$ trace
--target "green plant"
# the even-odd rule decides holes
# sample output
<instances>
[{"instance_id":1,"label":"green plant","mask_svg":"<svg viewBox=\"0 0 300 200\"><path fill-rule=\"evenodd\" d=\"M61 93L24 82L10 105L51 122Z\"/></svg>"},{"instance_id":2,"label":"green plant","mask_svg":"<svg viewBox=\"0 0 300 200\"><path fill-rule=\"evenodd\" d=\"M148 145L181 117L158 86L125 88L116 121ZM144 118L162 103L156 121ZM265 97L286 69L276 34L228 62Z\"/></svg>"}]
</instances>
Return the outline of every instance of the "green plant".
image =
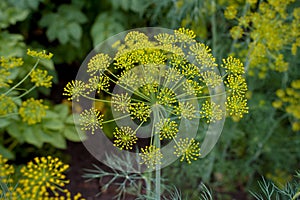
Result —
<instances>
[{"instance_id":1,"label":"green plant","mask_svg":"<svg viewBox=\"0 0 300 200\"><path fill-rule=\"evenodd\" d=\"M262 193L252 192L251 193L254 198L259 200L263 200L265 199L270 200L275 198L278 199L289 199L294 200L299 199L300 195L300 185L299 181L289 182L283 187L281 187L277 185L273 182L266 180L262 177L262 181L258 182L259 186L260 189ZM296 176L299 180L300 178L300 173L296 172L295 178Z\"/></svg>"},{"instance_id":2,"label":"green plant","mask_svg":"<svg viewBox=\"0 0 300 200\"><path fill-rule=\"evenodd\" d=\"M57 148L66 148L66 139L74 141L81 141L76 131L72 116L70 115L69 106L65 104L53 105L48 101L46 106L42 100L39 100L30 95L33 91L37 91L38 88L51 88L53 76L49 75L47 69L38 66L42 59L49 59L52 57L52 53L47 54L43 51L39 52L28 50L26 53L36 59L34 66L27 70L25 70L27 67L22 58L9 57L9 58L1 57L0 62L1 77L0 80L0 128L1 133L0 144L0 153L8 158L13 159L15 155L14 150L18 144L26 143L31 144L39 148L43 146L44 143L49 143ZM18 75L23 73L26 72L20 81Z\"/></svg>"},{"instance_id":3,"label":"green plant","mask_svg":"<svg viewBox=\"0 0 300 200\"><path fill-rule=\"evenodd\" d=\"M6 162L9 160L5 159L0 153L0 199L11 200L39 200L37 199L53 200L64 199L69 200L73 199L76 200L83 200L83 199L80 193L76 194L72 199L71 194L71 192L64 188L69 182L66 177L63 173L69 168L69 166L61 162L58 158L54 158L50 156L44 157L37 157L33 159L35 160L29 162L24 166L20 169L15 170L14 166ZM19 177L15 175L19 173Z\"/></svg>"},{"instance_id":4,"label":"green plant","mask_svg":"<svg viewBox=\"0 0 300 200\"><path fill-rule=\"evenodd\" d=\"M149 38L144 32L132 31L124 36L124 41L117 40L108 42L112 45L112 50L116 52L112 57L108 54L100 52L94 53L87 62L87 67L81 76L89 79L70 81L66 86L64 95L68 96L70 100L80 103L87 108L80 113L79 121L82 129L92 136L101 133L102 128L111 127L113 134L107 132L107 137L112 137L114 148L124 151L137 150L141 159L140 164L148 170L155 170L155 192L153 198L159 199L161 195L161 166L169 164L163 163L163 158L167 160L165 156L177 158L190 164L193 160L197 160L199 156L204 156L211 150L215 143L212 138L205 140L201 150L199 141L195 140L192 135L197 133L197 125L201 123L219 127L219 121L224 120L226 109L227 115L236 120L241 119L248 110L246 97L247 85L245 80L243 64L237 59L230 57L223 59L222 69L223 74L219 76L217 65L211 51L206 45L196 42L194 32L188 29L182 28L169 33L158 33ZM111 111L102 112L95 107L94 102L100 102L111 108ZM142 137L148 138L146 145L139 142ZM147 184L146 191L150 192L153 185ZM107 99L103 99L105 95L111 96ZM110 143L111 141L102 139L102 143L106 141ZM224 91L223 84L227 87ZM199 138L204 138L203 134Z\"/></svg>"}]
</instances>

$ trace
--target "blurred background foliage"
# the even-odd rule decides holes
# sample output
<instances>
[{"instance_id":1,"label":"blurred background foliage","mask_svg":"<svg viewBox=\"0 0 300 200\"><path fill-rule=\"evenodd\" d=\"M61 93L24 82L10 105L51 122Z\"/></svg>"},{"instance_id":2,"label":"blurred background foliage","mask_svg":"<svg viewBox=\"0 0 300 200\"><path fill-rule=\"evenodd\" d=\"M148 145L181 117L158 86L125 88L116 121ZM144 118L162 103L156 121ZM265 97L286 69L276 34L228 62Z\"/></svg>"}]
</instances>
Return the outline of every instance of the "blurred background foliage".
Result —
<instances>
[{"instance_id":1,"label":"blurred background foliage","mask_svg":"<svg viewBox=\"0 0 300 200\"><path fill-rule=\"evenodd\" d=\"M111 0L93 1L71 0L54 1L46 0L1 0L0 5L0 55L23 57L28 47L39 49L46 49L54 54L53 60L54 64L53 73L57 78L51 94L48 98L57 104L61 102L61 87L68 81L74 78L81 63L87 54L99 43L109 37L122 31L138 27L153 26L163 27L172 29L181 27L190 28L198 35L197 39L211 47L214 55L221 63L220 58L235 55L243 60L247 71L247 80L250 91L247 95L249 99L249 114L237 122L227 119L221 138L214 150L209 156L190 165L185 165L178 162L164 169L163 176L168 179L169 183L177 186L183 194L193 199L196 195L198 186L203 182L207 183L217 195L224 197L242 191L247 194L250 188L255 190L256 184L261 175L273 180L279 187L291 180L293 173L300 168L300 62L300 52L298 48L300 44L300 1L296 0L283 1L279 0L139 0Z\"/></svg>"}]
</instances>

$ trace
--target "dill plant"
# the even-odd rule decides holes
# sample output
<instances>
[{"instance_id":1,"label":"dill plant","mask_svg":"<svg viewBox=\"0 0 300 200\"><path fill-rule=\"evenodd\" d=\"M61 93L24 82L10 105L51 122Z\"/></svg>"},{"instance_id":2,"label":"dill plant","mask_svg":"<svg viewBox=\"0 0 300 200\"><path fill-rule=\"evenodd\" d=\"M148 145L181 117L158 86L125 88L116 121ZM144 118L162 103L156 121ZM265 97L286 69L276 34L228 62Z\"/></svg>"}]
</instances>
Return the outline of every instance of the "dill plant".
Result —
<instances>
[{"instance_id":1,"label":"dill plant","mask_svg":"<svg viewBox=\"0 0 300 200\"><path fill-rule=\"evenodd\" d=\"M16 170L14 166L7 163L8 160L4 158L0 154L0 199L11 200L37 200L41 199L46 200L84 200L80 193L77 194L72 197L71 192L64 188L69 182L64 174L64 173L69 167L69 166L60 161L58 158L54 158L50 156L44 157L37 157L33 159L35 160L29 162L24 166ZM20 177L16 180L15 174L17 170L20 174Z\"/></svg>"},{"instance_id":2,"label":"dill plant","mask_svg":"<svg viewBox=\"0 0 300 200\"><path fill-rule=\"evenodd\" d=\"M0 142L0 154L9 159L14 159L16 150L20 144L27 143L35 146L41 148L44 143L48 143L57 148L66 148L66 139L74 141L80 141L75 130L73 119L71 115L69 106L65 104L52 105L46 99L38 99L39 92L48 95L54 79L50 66L45 68L39 65L46 65L52 62L51 59L54 54L44 51L38 51L27 49L27 57L0 57L0 123L1 133Z\"/></svg>"},{"instance_id":3,"label":"dill plant","mask_svg":"<svg viewBox=\"0 0 300 200\"><path fill-rule=\"evenodd\" d=\"M238 121L248 112L247 100L245 96L247 89L243 64L240 60L230 57L223 59L223 64L219 67L209 47L202 43L197 42L195 33L191 30L183 28L173 31L161 31L161 29L150 28L126 32L104 42L88 55L81 67L76 79L68 83L64 89L64 93L69 100L73 100L73 107L80 105L82 110L78 119L80 130L86 131L88 136L87 140L83 142L89 151L97 158L114 169L124 171L117 165L111 165L106 156L110 154L120 158L126 154L133 156L129 165L135 166L128 172L139 173L155 171L155 184L147 184L146 192L155 199L160 199L161 193L161 169L177 159L189 163L207 155L216 143L221 131L226 115ZM202 142L195 140L200 123L208 124L207 135ZM97 177L97 175L89 174L89 178ZM149 179L152 179L152 174L148 173ZM154 195L149 193L154 189ZM103 109L98 108L99 103ZM102 170L99 174L105 174Z\"/></svg>"}]
</instances>

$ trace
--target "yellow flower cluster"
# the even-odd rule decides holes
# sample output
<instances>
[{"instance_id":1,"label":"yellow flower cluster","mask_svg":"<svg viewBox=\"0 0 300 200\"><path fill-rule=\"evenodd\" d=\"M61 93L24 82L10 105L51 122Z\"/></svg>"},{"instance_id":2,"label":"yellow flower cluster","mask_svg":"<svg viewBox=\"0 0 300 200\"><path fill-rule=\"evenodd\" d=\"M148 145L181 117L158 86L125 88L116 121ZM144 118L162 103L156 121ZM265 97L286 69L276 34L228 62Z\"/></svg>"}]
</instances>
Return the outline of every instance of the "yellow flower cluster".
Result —
<instances>
[{"instance_id":1,"label":"yellow flower cluster","mask_svg":"<svg viewBox=\"0 0 300 200\"><path fill-rule=\"evenodd\" d=\"M150 116L150 106L145 104L144 102L140 102L136 103L131 103L129 107L129 111L132 116L133 119L137 118L138 120L146 122L149 118Z\"/></svg>"},{"instance_id":2,"label":"yellow flower cluster","mask_svg":"<svg viewBox=\"0 0 300 200\"><path fill-rule=\"evenodd\" d=\"M88 81L76 80L67 84L64 90L68 99L77 101L81 99L106 103L111 103L111 107L116 118L112 118L109 114L103 112L104 116L99 113L93 114L87 109L81 115L81 123L82 129L94 133L95 129L100 129L102 124L114 122L113 142L115 146L122 150L132 150L134 145L139 146L138 142L137 129L147 124L152 124L150 145L141 149L141 155L144 164L151 168L160 163L162 156L159 143L170 140L174 141L176 145L174 149L177 156L183 155L182 161L190 162L199 156L199 143L192 139L186 138L177 139L179 124L188 121L199 120L204 117L207 123L213 123L222 119L226 113L221 106L206 100L210 99L209 90L217 90L225 84L227 88L228 98L226 103L228 112L231 117L240 119L248 111L247 102L244 97L247 90L246 80L241 76L245 73L243 65L238 59L231 57L224 59L223 67L227 73L223 76L219 76L216 60L212 54L210 48L204 44L196 42L196 35L192 30L181 28L172 33L160 33L151 37L139 31L131 31L124 37L124 41L117 40L112 46L115 52L114 56L102 53L96 53L87 64ZM120 127L118 120L130 120L137 125L136 129L124 124ZM111 96L110 100L101 99L105 94ZM203 103L201 110L198 109L198 102ZM94 97L86 95L95 93ZM218 96L223 94L213 94Z\"/></svg>"},{"instance_id":3,"label":"yellow flower cluster","mask_svg":"<svg viewBox=\"0 0 300 200\"><path fill-rule=\"evenodd\" d=\"M35 124L41 122L43 117L46 116L46 111L48 108L48 106L42 104L43 101L41 100L36 100L32 98L29 99L25 101L23 101L21 106L19 109L19 113L21 117L23 122L27 122L30 125Z\"/></svg>"},{"instance_id":4,"label":"yellow flower cluster","mask_svg":"<svg viewBox=\"0 0 300 200\"><path fill-rule=\"evenodd\" d=\"M225 18L230 19L234 19L236 16L238 11L236 6L235 5L231 5L229 6L228 6L224 12L224 14Z\"/></svg>"},{"instance_id":5,"label":"yellow flower cluster","mask_svg":"<svg viewBox=\"0 0 300 200\"><path fill-rule=\"evenodd\" d=\"M104 115L101 114L97 109L93 108L92 108L88 110L84 110L80 115L80 119L79 120L82 128L80 129L87 131L91 131L92 134L94 134L95 130L102 128L102 124Z\"/></svg>"},{"instance_id":6,"label":"yellow flower cluster","mask_svg":"<svg viewBox=\"0 0 300 200\"><path fill-rule=\"evenodd\" d=\"M31 72L33 73L30 74L31 80L31 82L35 83L35 86L39 87L42 86L48 88L52 86L52 82L53 76L49 76L47 71L45 70L37 69Z\"/></svg>"},{"instance_id":7,"label":"yellow flower cluster","mask_svg":"<svg viewBox=\"0 0 300 200\"><path fill-rule=\"evenodd\" d=\"M114 134L115 141L114 139L114 145L118 147L118 148L122 150L125 149L125 150L132 149L134 144L136 144L137 138L134 131L128 126L124 126L119 128L117 126L116 129L113 134Z\"/></svg>"},{"instance_id":8,"label":"yellow flower cluster","mask_svg":"<svg viewBox=\"0 0 300 200\"><path fill-rule=\"evenodd\" d=\"M124 113L129 112L130 99L130 95L129 97L128 93L123 93L121 94L116 94L116 95L112 97L112 104L115 111L118 111Z\"/></svg>"},{"instance_id":9,"label":"yellow flower cluster","mask_svg":"<svg viewBox=\"0 0 300 200\"><path fill-rule=\"evenodd\" d=\"M186 160L189 164L191 164L191 160L197 160L197 159L200 155L200 151L199 142L196 142L194 138L191 139L187 138L184 139L180 138L176 145L175 147L174 145L175 150L174 154L178 156L179 158L181 155L181 159L180 161Z\"/></svg>"},{"instance_id":10,"label":"yellow flower cluster","mask_svg":"<svg viewBox=\"0 0 300 200\"><path fill-rule=\"evenodd\" d=\"M15 171L14 170L13 166L8 164L7 161L9 161L0 154L0 177L1 183L2 183L9 186L13 183L12 175L13 175ZM5 188L2 187L0 188L0 198L1 196L6 191L2 191Z\"/></svg>"},{"instance_id":11,"label":"yellow flower cluster","mask_svg":"<svg viewBox=\"0 0 300 200\"><path fill-rule=\"evenodd\" d=\"M157 130L156 129L156 134L159 134L160 140L167 139L172 139L177 136L178 130L178 125L175 121L171 121L170 118L162 118L155 126Z\"/></svg>"},{"instance_id":12,"label":"yellow flower cluster","mask_svg":"<svg viewBox=\"0 0 300 200\"><path fill-rule=\"evenodd\" d=\"M35 124L41 122L42 118L46 115L46 109L49 107L42 104L42 100L35 100L32 98L26 100L22 102L21 98L36 88L42 86L47 88L51 87L52 83L53 76L50 76L46 70L37 69L38 64L40 60L37 59L36 63L23 79L13 85L10 84L14 82L8 78L11 77L17 78L11 75L11 71L13 68L21 66L24 63L22 58L16 58L12 57L10 58L0 57L0 88L4 89L0 95L0 115L12 115L19 114L22 120L30 125ZM33 51L28 49L28 55L36 57L50 59L52 56L52 54L47 55L44 51L40 52ZM30 89L26 88L18 88L21 84L29 78L29 76L34 84ZM22 90L26 91L20 94L19 94ZM18 92L13 93L16 89ZM6 87L5 89L1 87Z\"/></svg>"},{"instance_id":13,"label":"yellow flower cluster","mask_svg":"<svg viewBox=\"0 0 300 200\"><path fill-rule=\"evenodd\" d=\"M222 119L225 113L224 113L220 107L220 106L213 102L205 101L206 102L202 104L202 108L201 109L200 114L202 118L206 118L207 119L207 123L214 122L218 121Z\"/></svg>"},{"instance_id":14,"label":"yellow flower cluster","mask_svg":"<svg viewBox=\"0 0 300 200\"><path fill-rule=\"evenodd\" d=\"M83 200L80 193L76 194L72 199L71 194L67 189L63 189L68 182L69 184L69 180L66 180L66 177L63 173L70 167L67 165L62 163L58 158L54 158L50 156L44 157L36 157L33 162L32 160L25 166L20 169L20 178L15 186L12 177L14 174L14 166L7 164L7 160L0 155L0 177L1 181L0 196L5 199L18 200L28 200L26 199L35 200Z\"/></svg>"},{"instance_id":15,"label":"yellow flower cluster","mask_svg":"<svg viewBox=\"0 0 300 200\"><path fill-rule=\"evenodd\" d=\"M33 50L27 49L27 55L41 59L46 59L48 60L52 58L53 56L53 54L52 53L48 53L48 55L45 50L39 51L40 52Z\"/></svg>"},{"instance_id":16,"label":"yellow flower cluster","mask_svg":"<svg viewBox=\"0 0 300 200\"><path fill-rule=\"evenodd\" d=\"M140 164L146 164L148 168L150 168L155 169L156 165L160 165L161 164L161 160L163 157L162 152L161 154L160 148L158 148L152 145L151 145L143 148L141 148L141 152L140 155L142 159L142 163Z\"/></svg>"},{"instance_id":17,"label":"yellow flower cluster","mask_svg":"<svg viewBox=\"0 0 300 200\"><path fill-rule=\"evenodd\" d=\"M206 71L208 72L203 72L201 75L202 81L208 86L212 88L216 88L215 87L220 85L223 82L222 77L215 72L213 71Z\"/></svg>"},{"instance_id":18,"label":"yellow flower cluster","mask_svg":"<svg viewBox=\"0 0 300 200\"><path fill-rule=\"evenodd\" d=\"M200 69L211 68L213 68L217 66L217 65L215 62L216 60L211 53L211 49L207 46L201 43L196 43L190 46L190 50L189 55L190 53L193 57L194 55L197 62L200 66Z\"/></svg>"},{"instance_id":19,"label":"yellow flower cluster","mask_svg":"<svg viewBox=\"0 0 300 200\"><path fill-rule=\"evenodd\" d=\"M286 90L281 89L277 90L276 94L279 99L274 101L272 104L275 108L284 110L286 112L292 116L291 122L292 124L292 130L295 131L300 131L300 79L292 81L291 86L291 87L284 89Z\"/></svg>"},{"instance_id":20,"label":"yellow flower cluster","mask_svg":"<svg viewBox=\"0 0 300 200\"><path fill-rule=\"evenodd\" d=\"M264 78L266 75L268 70L274 70L280 72L288 71L288 64L282 53L287 49L290 48L292 54L296 55L297 48L300 46L300 20L299 13L300 9L295 7L291 15L287 8L296 0L271 0L260 2L258 5L256 0L251 1L246 1L246 6L239 6L234 3L230 4L225 10L224 14L227 19L236 19L237 25L232 27L230 33L233 39L240 39L244 34L250 37L250 43L241 46L241 49L248 45L247 61L249 68L249 75L252 75L258 73L259 78ZM241 16L236 16L239 8L244 9Z\"/></svg>"},{"instance_id":21,"label":"yellow flower cluster","mask_svg":"<svg viewBox=\"0 0 300 200\"><path fill-rule=\"evenodd\" d=\"M160 90L157 96L158 103L162 105L172 105L173 103L177 102L176 97L175 99L175 94L171 89L167 88L163 87L165 88L160 89Z\"/></svg>"},{"instance_id":22,"label":"yellow flower cluster","mask_svg":"<svg viewBox=\"0 0 300 200\"><path fill-rule=\"evenodd\" d=\"M177 116L178 114L178 118L180 119L183 118L191 120L192 119L196 118L197 111L194 105L188 102L179 102L179 105L175 107L174 111Z\"/></svg>"},{"instance_id":23,"label":"yellow flower cluster","mask_svg":"<svg viewBox=\"0 0 300 200\"><path fill-rule=\"evenodd\" d=\"M11 58L0 57L0 66L6 69L11 69L17 67L22 66L24 62L22 58L9 57Z\"/></svg>"},{"instance_id":24,"label":"yellow flower cluster","mask_svg":"<svg viewBox=\"0 0 300 200\"><path fill-rule=\"evenodd\" d=\"M105 76L101 75L99 76L95 76L91 77L88 81L89 81L89 88L90 92L95 91L96 89L97 93L101 93L103 91L107 91L109 86L109 78Z\"/></svg>"},{"instance_id":25,"label":"yellow flower cluster","mask_svg":"<svg viewBox=\"0 0 300 200\"><path fill-rule=\"evenodd\" d=\"M111 59L108 55L104 54L98 54L91 58L88 64L88 68L87 72L91 74L91 75L95 75L97 72L99 76L100 75L101 75L103 71L104 71L108 68L111 61Z\"/></svg>"},{"instance_id":26,"label":"yellow flower cluster","mask_svg":"<svg viewBox=\"0 0 300 200\"><path fill-rule=\"evenodd\" d=\"M8 87L12 82L12 80L8 78L11 74L10 70L13 68L21 66L24 63L22 58L9 57L11 58L0 57L0 88L3 87Z\"/></svg>"},{"instance_id":27,"label":"yellow flower cluster","mask_svg":"<svg viewBox=\"0 0 300 200\"><path fill-rule=\"evenodd\" d=\"M245 79L242 75L245 73L243 65L239 60L230 56L226 59L223 59L223 62L222 67L225 68L226 73L227 71L227 76L225 81L225 84L229 90L229 97L228 95L227 100L225 103L227 112L228 112L229 116L232 116L233 120L237 121L242 118L244 114L248 113L248 111L246 93L248 89L247 84Z\"/></svg>"},{"instance_id":28,"label":"yellow flower cluster","mask_svg":"<svg viewBox=\"0 0 300 200\"><path fill-rule=\"evenodd\" d=\"M0 94L0 116L2 115L6 115L12 113L16 110L17 107L15 103L11 97L7 96L4 94Z\"/></svg>"},{"instance_id":29,"label":"yellow flower cluster","mask_svg":"<svg viewBox=\"0 0 300 200\"><path fill-rule=\"evenodd\" d=\"M65 93L62 94L65 95L69 97L68 100L74 100L79 101L79 97L86 94L87 86L83 81L75 80L76 81L69 82L64 89Z\"/></svg>"},{"instance_id":30,"label":"yellow flower cluster","mask_svg":"<svg viewBox=\"0 0 300 200\"><path fill-rule=\"evenodd\" d=\"M196 37L195 33L191 30L183 28L179 28L179 29L174 31L174 34L178 42L189 43L195 42L195 39L194 38Z\"/></svg>"}]
</instances>

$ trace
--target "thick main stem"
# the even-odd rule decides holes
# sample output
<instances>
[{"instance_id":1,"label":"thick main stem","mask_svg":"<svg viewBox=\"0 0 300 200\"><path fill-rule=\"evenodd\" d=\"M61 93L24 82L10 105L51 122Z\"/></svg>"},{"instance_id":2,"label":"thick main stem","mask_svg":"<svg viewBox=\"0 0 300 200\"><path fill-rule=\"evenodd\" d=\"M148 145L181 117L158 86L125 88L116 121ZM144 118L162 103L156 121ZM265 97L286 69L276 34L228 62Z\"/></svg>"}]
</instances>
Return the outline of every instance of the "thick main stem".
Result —
<instances>
[{"instance_id":1,"label":"thick main stem","mask_svg":"<svg viewBox=\"0 0 300 200\"><path fill-rule=\"evenodd\" d=\"M161 192L161 166L160 162L157 162L156 164L155 171L155 198L156 200L160 200ZM159 120L160 119L159 114L159 105L155 105L152 107L153 115L153 124L156 124ZM154 140L153 142L155 147L160 149L160 139L159 134L155 134L156 132L156 128L157 127L153 126L153 130L152 130L154 138ZM157 161L161 158L157 158L156 161ZM158 156L160 155L155 155Z\"/></svg>"}]
</instances>

